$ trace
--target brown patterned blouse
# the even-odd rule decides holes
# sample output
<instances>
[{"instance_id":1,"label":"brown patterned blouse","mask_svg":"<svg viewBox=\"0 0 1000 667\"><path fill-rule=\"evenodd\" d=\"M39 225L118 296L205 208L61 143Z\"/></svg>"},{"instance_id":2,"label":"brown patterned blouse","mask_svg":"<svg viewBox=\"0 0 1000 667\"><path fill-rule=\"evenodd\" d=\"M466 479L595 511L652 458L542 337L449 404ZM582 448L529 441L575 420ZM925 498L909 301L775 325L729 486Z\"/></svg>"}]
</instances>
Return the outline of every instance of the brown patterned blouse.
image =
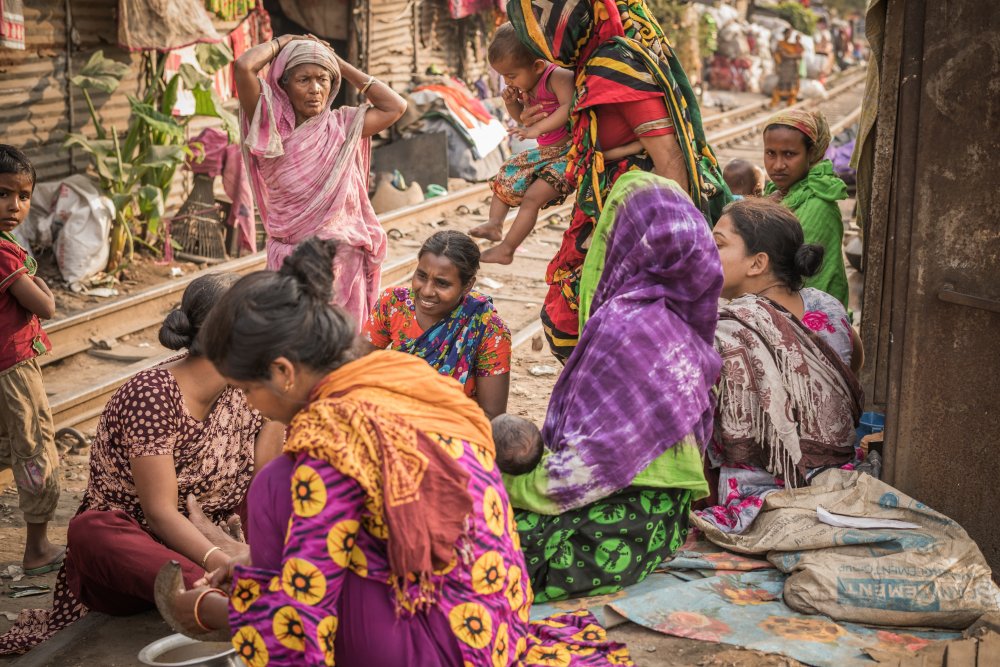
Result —
<instances>
[{"instance_id":1,"label":"brown patterned blouse","mask_svg":"<svg viewBox=\"0 0 1000 667\"><path fill-rule=\"evenodd\" d=\"M207 516L218 524L225 521L245 498L253 470L254 443L263 423L262 416L249 406L241 389L226 388L204 421L198 421L189 414L173 374L166 368L159 367L140 372L115 392L102 413L91 454L89 483L79 511L120 509L136 519L145 530L149 531L136 491L130 463L131 458L169 454L174 457L178 488L178 510L186 516L185 499L189 493L196 496Z\"/></svg>"}]
</instances>

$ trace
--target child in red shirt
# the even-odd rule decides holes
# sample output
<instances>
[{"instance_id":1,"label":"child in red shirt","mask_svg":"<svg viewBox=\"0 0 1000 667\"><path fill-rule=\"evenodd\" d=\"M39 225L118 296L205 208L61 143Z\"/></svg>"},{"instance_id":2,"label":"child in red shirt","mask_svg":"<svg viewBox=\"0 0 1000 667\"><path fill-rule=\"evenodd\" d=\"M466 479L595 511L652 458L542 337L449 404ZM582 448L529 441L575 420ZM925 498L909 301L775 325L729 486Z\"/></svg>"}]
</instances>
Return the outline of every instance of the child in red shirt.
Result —
<instances>
[{"instance_id":1,"label":"child in red shirt","mask_svg":"<svg viewBox=\"0 0 1000 667\"><path fill-rule=\"evenodd\" d=\"M50 350L50 344L38 318L51 318L56 310L53 295L43 280L35 275L36 263L10 234L28 216L35 179L35 171L25 155L14 147L0 144L0 469L12 468L27 529L27 535L23 559L25 575L38 575L58 569L64 557L66 548L48 541L47 526L54 516L60 493L59 462L54 440L54 425L36 357Z\"/></svg>"}]
</instances>

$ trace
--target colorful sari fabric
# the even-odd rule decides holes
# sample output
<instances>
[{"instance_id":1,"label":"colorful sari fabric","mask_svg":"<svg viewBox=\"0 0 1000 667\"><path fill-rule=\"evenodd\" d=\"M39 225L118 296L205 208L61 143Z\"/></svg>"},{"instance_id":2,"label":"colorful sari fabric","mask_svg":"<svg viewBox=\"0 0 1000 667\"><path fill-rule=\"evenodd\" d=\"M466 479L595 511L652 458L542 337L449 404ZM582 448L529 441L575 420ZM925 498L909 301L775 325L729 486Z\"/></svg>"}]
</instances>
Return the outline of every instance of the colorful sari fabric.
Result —
<instances>
[{"instance_id":1,"label":"colorful sari fabric","mask_svg":"<svg viewBox=\"0 0 1000 667\"><path fill-rule=\"evenodd\" d=\"M691 490L647 488L633 486L611 495L596 503L555 516L547 516L528 511L515 511L515 517L525 555L527 570L537 603L574 597L600 595L611 593L642 581L684 544L688 533L692 494Z\"/></svg>"},{"instance_id":2,"label":"colorful sari fabric","mask_svg":"<svg viewBox=\"0 0 1000 667\"><path fill-rule=\"evenodd\" d=\"M652 171L652 160L644 156L644 163L626 158L615 165L605 165L602 151L611 148L598 145L598 106L654 99L664 100L688 173L689 195L708 218L715 219L729 198L714 155L705 138L698 104L685 73L660 27L642 0L509 0L507 12L522 41L540 57L563 66L576 68L577 90L571 111L572 139L566 178L578 191L572 222L558 253L547 268L546 281L551 285L541 317L555 356L565 359L577 339L577 299L579 272L593 226L617 177L634 168Z\"/></svg>"},{"instance_id":3,"label":"colorful sari fabric","mask_svg":"<svg viewBox=\"0 0 1000 667\"><path fill-rule=\"evenodd\" d=\"M268 268L276 271L298 243L313 236L338 242L334 265L334 301L346 309L360 327L377 297L387 237L371 206L367 192L370 157L370 140L361 137L367 105L326 110L296 126L295 112L279 81L286 70L299 64L314 63L330 69L334 79L331 100L336 94L341 75L328 48L310 41L294 40L284 47L269 68L266 80L260 80L261 96L252 119L241 113L244 159L254 195L267 235Z\"/></svg>"},{"instance_id":4,"label":"colorful sari fabric","mask_svg":"<svg viewBox=\"0 0 1000 667\"><path fill-rule=\"evenodd\" d=\"M667 179L623 177L611 194L628 193L617 210L607 246L605 265L579 342L552 392L542 435L550 454L544 461L550 496L563 510L576 509L624 488L658 456L691 433L697 443L705 445L712 431L713 401L710 393L720 370L719 356L712 344L723 277L718 254L708 226L688 197ZM642 405L644 415L636 420L635 408Z\"/></svg>"},{"instance_id":5,"label":"colorful sari fabric","mask_svg":"<svg viewBox=\"0 0 1000 667\"><path fill-rule=\"evenodd\" d=\"M475 378L509 373L511 360L511 338L510 331L497 312L490 297L474 291L469 293L450 315L426 331L421 328L416 317L416 309L410 287L397 287L384 290L361 333L378 348L398 350L424 359L441 374L453 377L463 384L467 395L475 396Z\"/></svg>"},{"instance_id":6,"label":"colorful sari fabric","mask_svg":"<svg viewBox=\"0 0 1000 667\"><path fill-rule=\"evenodd\" d=\"M698 513L728 532L741 531L751 523L767 492L805 483L814 469L849 464L854 456L855 427L862 411L863 393L852 372L822 338L773 301L754 295L745 295L722 307L714 343L723 359L713 441L708 453L714 465L720 467L719 506Z\"/></svg>"},{"instance_id":7,"label":"colorful sari fabric","mask_svg":"<svg viewBox=\"0 0 1000 667\"><path fill-rule=\"evenodd\" d=\"M424 624L432 639L428 652L458 647L462 660L471 665L631 664L624 646L606 643L605 633L589 615L562 615L537 624L528 623L532 596L511 510L495 464L489 421L454 385L411 356L380 350L331 372L314 391L311 402L292 421L285 451L295 458L290 488L292 507L279 568L238 567L234 573L230 612L234 647L246 663L254 667L266 665L335 664L339 631L353 620L338 616L342 595L365 594L349 584L353 577L379 583L395 603L399 623Z\"/></svg>"}]
</instances>

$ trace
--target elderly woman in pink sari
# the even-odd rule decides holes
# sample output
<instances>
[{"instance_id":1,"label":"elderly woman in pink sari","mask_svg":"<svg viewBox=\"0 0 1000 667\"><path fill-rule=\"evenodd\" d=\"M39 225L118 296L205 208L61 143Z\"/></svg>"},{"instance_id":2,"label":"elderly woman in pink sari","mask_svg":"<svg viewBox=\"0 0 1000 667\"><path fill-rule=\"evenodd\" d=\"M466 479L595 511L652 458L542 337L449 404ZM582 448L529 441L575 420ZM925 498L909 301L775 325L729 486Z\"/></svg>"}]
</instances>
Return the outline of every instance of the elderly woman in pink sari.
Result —
<instances>
[{"instance_id":1,"label":"elderly woman in pink sari","mask_svg":"<svg viewBox=\"0 0 1000 667\"><path fill-rule=\"evenodd\" d=\"M393 124L404 112L407 104L390 87L343 61L329 45L311 36L284 35L250 49L235 61L235 80L241 106L241 127L244 155L254 195L266 231L268 268L276 271L298 243L311 236L337 241L333 287L334 300L352 316L357 326L366 321L378 295L382 260L386 251L386 236L371 206L367 192L370 156L370 137ZM343 79L355 86L368 101L357 107L332 107ZM270 64L265 78L258 77L259 72Z\"/></svg>"}]
</instances>

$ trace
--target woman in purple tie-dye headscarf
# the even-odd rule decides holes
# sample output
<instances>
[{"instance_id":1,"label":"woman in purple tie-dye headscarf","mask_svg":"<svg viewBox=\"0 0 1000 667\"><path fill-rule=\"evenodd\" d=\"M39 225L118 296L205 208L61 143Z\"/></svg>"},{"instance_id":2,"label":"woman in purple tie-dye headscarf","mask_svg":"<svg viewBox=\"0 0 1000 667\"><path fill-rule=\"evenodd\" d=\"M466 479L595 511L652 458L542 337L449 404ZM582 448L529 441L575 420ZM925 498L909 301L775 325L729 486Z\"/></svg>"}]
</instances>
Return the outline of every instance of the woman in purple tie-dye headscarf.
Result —
<instances>
[{"instance_id":1,"label":"woman in purple tie-dye headscarf","mask_svg":"<svg viewBox=\"0 0 1000 667\"><path fill-rule=\"evenodd\" d=\"M704 217L677 184L653 175L637 173L623 175L612 190L597 227L584 269L580 295L594 294L581 337L553 391L543 432L546 449L542 462L531 474L504 478L514 507L519 508L518 527L537 600L610 592L645 579L661 561L684 543L691 501L709 495L700 453L711 434L714 402L711 393L722 363L713 346L722 276L719 255Z\"/></svg>"}]
</instances>

